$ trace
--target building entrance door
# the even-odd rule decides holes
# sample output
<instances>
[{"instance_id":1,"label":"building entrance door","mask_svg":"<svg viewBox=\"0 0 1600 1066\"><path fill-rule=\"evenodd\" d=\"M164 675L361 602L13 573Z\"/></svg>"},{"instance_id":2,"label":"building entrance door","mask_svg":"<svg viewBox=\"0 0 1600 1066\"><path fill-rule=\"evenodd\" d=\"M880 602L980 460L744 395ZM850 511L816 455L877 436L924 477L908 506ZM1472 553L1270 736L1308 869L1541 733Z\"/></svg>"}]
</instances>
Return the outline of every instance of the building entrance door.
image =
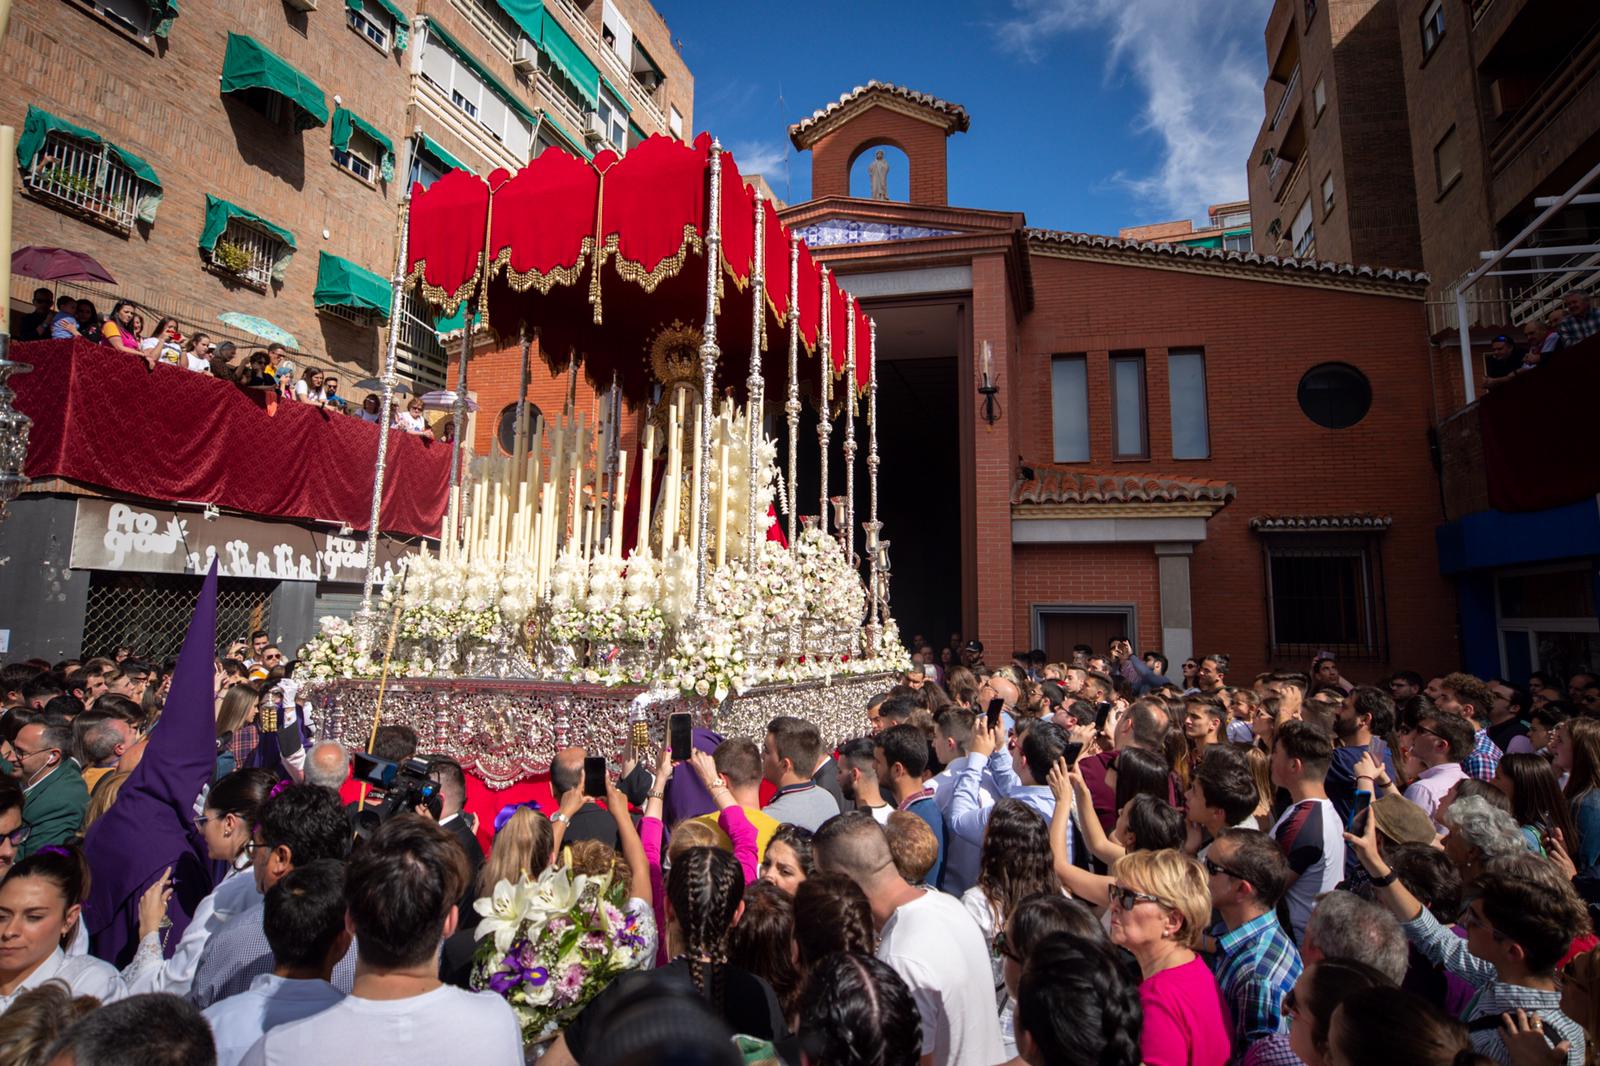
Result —
<instances>
[{"instance_id":1,"label":"building entrance door","mask_svg":"<svg viewBox=\"0 0 1600 1066\"><path fill-rule=\"evenodd\" d=\"M1103 655L1113 639L1127 639L1134 630L1133 607L1099 607L1047 606L1041 605L1034 608L1033 638L1036 646L1045 650L1049 662L1070 662L1074 645L1085 644Z\"/></svg>"}]
</instances>

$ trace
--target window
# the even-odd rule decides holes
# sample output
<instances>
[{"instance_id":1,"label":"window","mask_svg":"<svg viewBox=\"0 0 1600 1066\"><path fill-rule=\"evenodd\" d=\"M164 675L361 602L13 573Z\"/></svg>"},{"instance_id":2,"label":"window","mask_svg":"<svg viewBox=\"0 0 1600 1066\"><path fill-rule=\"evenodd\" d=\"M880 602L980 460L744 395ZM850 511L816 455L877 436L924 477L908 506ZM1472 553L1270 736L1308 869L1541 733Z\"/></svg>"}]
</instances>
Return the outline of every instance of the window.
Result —
<instances>
[{"instance_id":1,"label":"window","mask_svg":"<svg viewBox=\"0 0 1600 1066\"><path fill-rule=\"evenodd\" d=\"M1079 355L1058 355L1052 358L1052 389L1053 457L1055 462L1084 462L1090 460L1086 356Z\"/></svg>"},{"instance_id":2,"label":"window","mask_svg":"<svg viewBox=\"0 0 1600 1066\"><path fill-rule=\"evenodd\" d=\"M440 90L463 115L470 119L492 139L502 144L519 159L528 157L532 142L532 124L502 99L498 92L458 59L439 41L430 34L420 48L420 68L425 79Z\"/></svg>"},{"instance_id":3,"label":"window","mask_svg":"<svg viewBox=\"0 0 1600 1066\"><path fill-rule=\"evenodd\" d=\"M1168 373L1173 459L1209 459L1208 404L1205 374L1204 353L1202 349L1172 349L1168 355Z\"/></svg>"},{"instance_id":4,"label":"window","mask_svg":"<svg viewBox=\"0 0 1600 1066\"><path fill-rule=\"evenodd\" d=\"M420 183L425 190L434 182L443 176L444 170L434 165L433 161L427 158L419 151L413 151L410 170L407 180L407 188Z\"/></svg>"},{"instance_id":5,"label":"window","mask_svg":"<svg viewBox=\"0 0 1600 1066\"><path fill-rule=\"evenodd\" d=\"M1311 200L1308 196L1297 213L1290 229L1290 237L1293 244L1293 254L1297 257L1307 257L1314 249L1313 209Z\"/></svg>"},{"instance_id":6,"label":"window","mask_svg":"<svg viewBox=\"0 0 1600 1066\"><path fill-rule=\"evenodd\" d=\"M669 111L669 129L672 135L677 138L683 139L684 133L684 121L681 112L674 106L670 106Z\"/></svg>"},{"instance_id":7,"label":"window","mask_svg":"<svg viewBox=\"0 0 1600 1066\"><path fill-rule=\"evenodd\" d=\"M1324 649L1346 659L1385 657L1381 554L1373 537L1361 535L1313 535L1275 533L1263 535L1267 564L1269 628L1272 657L1307 658Z\"/></svg>"},{"instance_id":8,"label":"window","mask_svg":"<svg viewBox=\"0 0 1600 1066\"><path fill-rule=\"evenodd\" d=\"M347 7L347 23L350 28L360 34L373 45L385 53L389 52L391 40L392 17L367 0L361 0L360 6L356 8Z\"/></svg>"},{"instance_id":9,"label":"window","mask_svg":"<svg viewBox=\"0 0 1600 1066\"><path fill-rule=\"evenodd\" d=\"M506 455L513 455L516 439L516 413L518 404L514 402L505 406L500 413L497 423L496 440L502 452ZM532 443L536 425L541 415L540 409L530 401L526 406L525 423L526 439Z\"/></svg>"},{"instance_id":10,"label":"window","mask_svg":"<svg viewBox=\"0 0 1600 1066\"><path fill-rule=\"evenodd\" d=\"M211 252L211 263L255 288L266 289L271 285L274 266L284 251L281 241L276 237L242 219L232 218Z\"/></svg>"},{"instance_id":11,"label":"window","mask_svg":"<svg viewBox=\"0 0 1600 1066\"><path fill-rule=\"evenodd\" d=\"M1420 30L1423 55L1425 59L1433 53L1445 31L1444 9L1442 0L1431 0L1424 9L1420 19Z\"/></svg>"},{"instance_id":12,"label":"window","mask_svg":"<svg viewBox=\"0 0 1600 1066\"><path fill-rule=\"evenodd\" d=\"M615 4L609 0L604 1L602 11L602 40L625 65L631 66L634 48L634 36L630 26Z\"/></svg>"},{"instance_id":13,"label":"window","mask_svg":"<svg viewBox=\"0 0 1600 1066\"><path fill-rule=\"evenodd\" d=\"M1324 217L1333 209L1335 196L1334 191L1334 176L1330 173L1324 177L1321 187Z\"/></svg>"},{"instance_id":14,"label":"window","mask_svg":"<svg viewBox=\"0 0 1600 1066\"><path fill-rule=\"evenodd\" d=\"M619 101L603 86L598 95L597 112L606 131L606 139L614 147L620 150L627 146L627 132L628 114Z\"/></svg>"},{"instance_id":15,"label":"window","mask_svg":"<svg viewBox=\"0 0 1600 1066\"><path fill-rule=\"evenodd\" d=\"M453 6L461 12L471 24L490 44L495 50L508 59L514 55L516 44L515 26L492 0L452 0Z\"/></svg>"},{"instance_id":16,"label":"window","mask_svg":"<svg viewBox=\"0 0 1600 1066\"><path fill-rule=\"evenodd\" d=\"M367 183L374 182L383 154L382 148L360 130L352 129L347 150L335 150L333 156L336 164Z\"/></svg>"},{"instance_id":17,"label":"window","mask_svg":"<svg viewBox=\"0 0 1600 1066\"><path fill-rule=\"evenodd\" d=\"M1144 356L1142 352L1113 352L1110 358L1110 375L1112 399L1113 459L1148 459L1148 447L1146 415Z\"/></svg>"},{"instance_id":18,"label":"window","mask_svg":"<svg viewBox=\"0 0 1600 1066\"><path fill-rule=\"evenodd\" d=\"M115 25L138 37L148 37L161 17L148 0L81 0L85 6L94 11Z\"/></svg>"},{"instance_id":19,"label":"window","mask_svg":"<svg viewBox=\"0 0 1600 1066\"><path fill-rule=\"evenodd\" d=\"M470 100L459 90L452 89L450 102L469 117L476 119L480 113L476 100Z\"/></svg>"},{"instance_id":20,"label":"window","mask_svg":"<svg viewBox=\"0 0 1600 1066\"><path fill-rule=\"evenodd\" d=\"M1230 228L1249 225L1251 221L1251 215L1249 210L1225 213L1216 220L1216 225L1222 228Z\"/></svg>"},{"instance_id":21,"label":"window","mask_svg":"<svg viewBox=\"0 0 1600 1066\"><path fill-rule=\"evenodd\" d=\"M400 376L423 388L416 391L446 388L448 356L435 331L432 320L424 320L417 315L409 290L401 290L401 327L397 347L397 370Z\"/></svg>"},{"instance_id":22,"label":"window","mask_svg":"<svg viewBox=\"0 0 1600 1066\"><path fill-rule=\"evenodd\" d=\"M1453 124L1434 148L1434 156L1437 192L1441 196L1450 189L1461 176L1460 151L1456 128Z\"/></svg>"},{"instance_id":23,"label":"window","mask_svg":"<svg viewBox=\"0 0 1600 1066\"><path fill-rule=\"evenodd\" d=\"M1223 246L1224 250L1246 253L1252 251L1252 234L1247 232L1224 235Z\"/></svg>"},{"instance_id":24,"label":"window","mask_svg":"<svg viewBox=\"0 0 1600 1066\"><path fill-rule=\"evenodd\" d=\"M1350 428L1360 422L1370 410L1372 395L1370 383L1366 376L1357 368L1341 363L1325 363L1310 369L1302 378L1297 389L1297 399L1304 414L1317 425L1332 429Z\"/></svg>"},{"instance_id":25,"label":"window","mask_svg":"<svg viewBox=\"0 0 1600 1066\"><path fill-rule=\"evenodd\" d=\"M1579 671L1595 671L1600 664L1600 624L1596 618L1593 572L1589 566L1561 566L1501 571L1495 578L1497 614L1502 655L1502 676L1521 678L1536 668L1569 676Z\"/></svg>"},{"instance_id":26,"label":"window","mask_svg":"<svg viewBox=\"0 0 1600 1066\"><path fill-rule=\"evenodd\" d=\"M48 133L24 181L28 189L44 198L75 209L124 231L131 230L143 199L150 194L150 187L112 155L107 145L82 141L53 130Z\"/></svg>"},{"instance_id":27,"label":"window","mask_svg":"<svg viewBox=\"0 0 1600 1066\"><path fill-rule=\"evenodd\" d=\"M1320 118L1326 108L1326 88L1324 78L1319 78L1313 87L1312 94L1314 113L1314 120Z\"/></svg>"}]
</instances>

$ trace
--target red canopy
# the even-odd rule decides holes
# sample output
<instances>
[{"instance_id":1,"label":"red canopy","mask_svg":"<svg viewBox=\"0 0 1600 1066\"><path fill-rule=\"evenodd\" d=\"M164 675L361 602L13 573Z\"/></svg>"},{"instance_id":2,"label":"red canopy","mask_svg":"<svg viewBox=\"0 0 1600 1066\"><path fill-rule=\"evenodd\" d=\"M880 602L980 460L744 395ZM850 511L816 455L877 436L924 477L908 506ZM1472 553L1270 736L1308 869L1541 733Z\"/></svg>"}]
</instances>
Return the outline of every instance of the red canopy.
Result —
<instances>
[{"instance_id":1,"label":"red canopy","mask_svg":"<svg viewBox=\"0 0 1600 1066\"><path fill-rule=\"evenodd\" d=\"M621 157L606 150L587 163L558 150L547 150L512 176L497 170L487 182L463 171L452 171L425 189L413 188L407 271L425 299L450 315L486 281L489 325L502 336L515 336L524 325L537 333L546 361L558 371L579 354L591 383L602 388L617 380L631 403L646 398L658 380L651 367L651 349L663 335L703 327L706 305L705 241L709 211L710 138L703 133L691 146L665 136L652 136ZM720 259L715 295L720 356L716 386L743 389L749 370L752 330L757 324L751 277L758 254L764 267L762 374L769 382L785 379L789 328L790 234L769 201L758 205L765 216L762 248L755 241L756 194L742 179L731 152L721 154ZM800 246L798 328L804 347L815 352L822 307L820 273L803 242ZM843 371L847 329L842 291L832 282L835 375ZM859 383L867 381L865 342L858 337ZM489 270L481 271L486 245Z\"/></svg>"}]
</instances>

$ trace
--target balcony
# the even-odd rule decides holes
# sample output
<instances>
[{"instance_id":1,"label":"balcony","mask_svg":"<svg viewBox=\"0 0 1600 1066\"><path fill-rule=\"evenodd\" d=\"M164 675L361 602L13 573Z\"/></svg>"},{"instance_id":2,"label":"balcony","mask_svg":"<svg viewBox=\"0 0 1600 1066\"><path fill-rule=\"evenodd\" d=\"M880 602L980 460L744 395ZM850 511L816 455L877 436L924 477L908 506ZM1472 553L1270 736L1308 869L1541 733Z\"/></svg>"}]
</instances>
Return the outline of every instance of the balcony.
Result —
<instances>
[{"instance_id":1,"label":"balcony","mask_svg":"<svg viewBox=\"0 0 1600 1066\"><path fill-rule=\"evenodd\" d=\"M1273 114L1268 127L1269 131L1275 131L1278 127L1286 112L1291 104L1298 109L1299 101L1298 93L1300 76L1300 68L1298 64L1292 71L1284 88L1283 93Z\"/></svg>"},{"instance_id":2,"label":"balcony","mask_svg":"<svg viewBox=\"0 0 1600 1066\"><path fill-rule=\"evenodd\" d=\"M626 93L630 106L641 107L653 120L659 132L667 133L667 120L653 93L641 84L632 70L590 25L587 14L572 0L555 0L554 6L560 10L569 29L574 30L582 48L594 58L609 81Z\"/></svg>"},{"instance_id":3,"label":"balcony","mask_svg":"<svg viewBox=\"0 0 1600 1066\"><path fill-rule=\"evenodd\" d=\"M1497 176L1506 170L1548 132L1565 144L1570 141L1574 146L1592 132L1592 105L1596 85L1600 85L1600 21L1597 21L1536 88L1514 108L1503 107L1509 115L1503 126L1490 139L1488 149L1491 172ZM1503 83L1512 84L1518 79L1508 76L1491 83L1491 91ZM1559 124L1572 125L1573 129L1551 130Z\"/></svg>"},{"instance_id":4,"label":"balcony","mask_svg":"<svg viewBox=\"0 0 1600 1066\"><path fill-rule=\"evenodd\" d=\"M151 188L112 156L108 145L83 142L52 130L47 135L34 165L24 177L25 188L34 195L124 233L130 232L138 215L140 202L152 192Z\"/></svg>"},{"instance_id":5,"label":"balcony","mask_svg":"<svg viewBox=\"0 0 1600 1066\"><path fill-rule=\"evenodd\" d=\"M1306 166L1306 161L1304 157L1296 159L1280 156L1275 159L1269 172L1269 191L1275 203L1282 202L1297 183Z\"/></svg>"}]
</instances>

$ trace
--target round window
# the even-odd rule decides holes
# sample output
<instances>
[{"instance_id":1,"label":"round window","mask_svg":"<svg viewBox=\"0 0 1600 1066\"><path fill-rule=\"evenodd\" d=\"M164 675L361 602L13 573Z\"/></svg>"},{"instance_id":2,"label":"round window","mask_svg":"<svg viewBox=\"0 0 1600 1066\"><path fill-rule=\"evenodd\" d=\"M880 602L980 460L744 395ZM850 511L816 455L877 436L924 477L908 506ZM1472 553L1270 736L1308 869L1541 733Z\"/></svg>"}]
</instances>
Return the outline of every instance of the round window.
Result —
<instances>
[{"instance_id":1,"label":"round window","mask_svg":"<svg viewBox=\"0 0 1600 1066\"><path fill-rule=\"evenodd\" d=\"M1298 403L1305 415L1318 425L1332 429L1348 428L1360 422L1370 410L1372 398L1371 383L1360 370L1343 363L1326 363L1314 367L1303 376L1298 387Z\"/></svg>"},{"instance_id":2,"label":"round window","mask_svg":"<svg viewBox=\"0 0 1600 1066\"><path fill-rule=\"evenodd\" d=\"M503 408L498 418L496 433L497 443L504 454L512 455L515 445L517 403L511 403ZM526 406L526 430L530 440L540 414L537 406L530 402Z\"/></svg>"}]
</instances>

